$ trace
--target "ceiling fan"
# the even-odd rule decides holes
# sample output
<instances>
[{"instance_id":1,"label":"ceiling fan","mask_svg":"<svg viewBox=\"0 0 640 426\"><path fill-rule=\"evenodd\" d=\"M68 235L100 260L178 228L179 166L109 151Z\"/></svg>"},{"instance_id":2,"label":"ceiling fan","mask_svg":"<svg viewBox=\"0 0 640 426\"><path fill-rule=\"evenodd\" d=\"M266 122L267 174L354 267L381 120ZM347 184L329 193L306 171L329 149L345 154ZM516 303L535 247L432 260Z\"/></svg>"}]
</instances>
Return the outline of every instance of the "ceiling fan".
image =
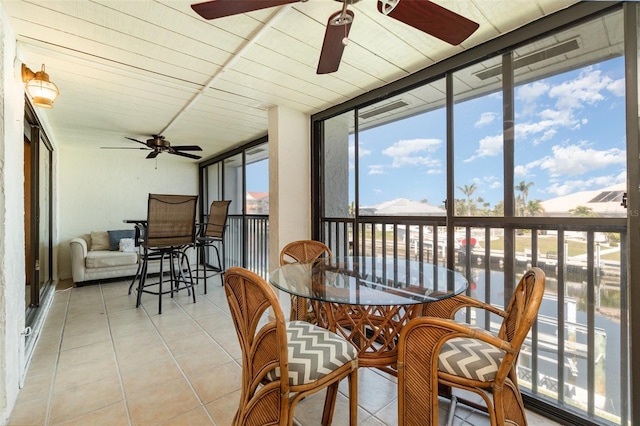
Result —
<instances>
[{"instance_id":1,"label":"ceiling fan","mask_svg":"<svg viewBox=\"0 0 640 426\"><path fill-rule=\"evenodd\" d=\"M148 159L156 158L159 154L165 152L176 155L194 159L201 159L201 156L186 153L181 151L202 151L202 148L196 145L171 146L170 142L160 135L152 135L152 138L144 142L133 138L127 137L125 138L146 146L144 147L101 147L104 149L139 149L144 150L149 149L153 150L145 157Z\"/></svg>"},{"instance_id":2,"label":"ceiling fan","mask_svg":"<svg viewBox=\"0 0 640 426\"><path fill-rule=\"evenodd\" d=\"M459 44L467 38L478 28L479 24L428 0L378 0L377 5L379 12L404 23L453 45ZM335 0L343 3L342 10L334 13L329 17L317 69L317 74L325 74L337 71L345 46L348 41L348 36L354 17L353 11L348 10L347 6L360 0ZM212 0L191 5L192 9L202 17L209 20L253 11L266 8L283 5L300 1L305 2L309 0Z\"/></svg>"}]
</instances>

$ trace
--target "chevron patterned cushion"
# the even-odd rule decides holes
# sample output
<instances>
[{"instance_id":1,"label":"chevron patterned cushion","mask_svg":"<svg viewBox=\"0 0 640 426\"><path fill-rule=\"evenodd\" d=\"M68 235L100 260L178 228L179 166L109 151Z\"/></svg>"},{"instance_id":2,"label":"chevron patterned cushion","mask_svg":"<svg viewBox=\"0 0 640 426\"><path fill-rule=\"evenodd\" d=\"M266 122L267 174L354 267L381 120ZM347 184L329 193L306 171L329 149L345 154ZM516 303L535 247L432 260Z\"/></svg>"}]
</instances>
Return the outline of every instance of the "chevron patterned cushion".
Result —
<instances>
[{"instance_id":1,"label":"chevron patterned cushion","mask_svg":"<svg viewBox=\"0 0 640 426\"><path fill-rule=\"evenodd\" d=\"M346 363L356 359L358 354L355 347L342 337L328 330L304 321L290 321L286 326L288 345L289 371L289 385L299 385L313 382L338 368ZM267 374L266 379L271 380L277 380L280 374L279 367Z\"/></svg>"},{"instance_id":2,"label":"chevron patterned cushion","mask_svg":"<svg viewBox=\"0 0 640 426\"><path fill-rule=\"evenodd\" d=\"M454 338L446 341L441 350L438 360L438 370L454 375L480 381L490 381L494 379L498 369L504 357L504 351L480 340L476 339L461 337L463 338Z\"/></svg>"}]
</instances>

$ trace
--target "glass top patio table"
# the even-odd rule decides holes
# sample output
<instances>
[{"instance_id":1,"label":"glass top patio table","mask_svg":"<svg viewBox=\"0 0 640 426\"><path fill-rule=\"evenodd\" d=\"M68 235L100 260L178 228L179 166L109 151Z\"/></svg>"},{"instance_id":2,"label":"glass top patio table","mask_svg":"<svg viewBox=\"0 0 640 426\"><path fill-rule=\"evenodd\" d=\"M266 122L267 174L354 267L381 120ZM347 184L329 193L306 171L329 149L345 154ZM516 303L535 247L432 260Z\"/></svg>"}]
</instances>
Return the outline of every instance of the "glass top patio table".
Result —
<instances>
[{"instance_id":1,"label":"glass top patio table","mask_svg":"<svg viewBox=\"0 0 640 426\"><path fill-rule=\"evenodd\" d=\"M292 263L284 265L271 272L269 281L275 287L290 294L312 300L352 305L366 305L391 306L421 304L436 301L459 294L466 290L468 285L467 279L461 274L443 266L406 259L371 257L326 257L311 263Z\"/></svg>"},{"instance_id":2,"label":"glass top patio table","mask_svg":"<svg viewBox=\"0 0 640 426\"><path fill-rule=\"evenodd\" d=\"M295 296L296 314L304 313L302 319L308 320L339 334L352 343L358 349L358 362L360 367L375 367L393 375L397 374L397 346L398 336L404 324L422 313L425 304L439 301L463 292L468 286L465 276L442 266L405 259L369 257L328 257L309 263L294 263L283 265L270 273L270 283L278 289Z\"/></svg>"}]
</instances>

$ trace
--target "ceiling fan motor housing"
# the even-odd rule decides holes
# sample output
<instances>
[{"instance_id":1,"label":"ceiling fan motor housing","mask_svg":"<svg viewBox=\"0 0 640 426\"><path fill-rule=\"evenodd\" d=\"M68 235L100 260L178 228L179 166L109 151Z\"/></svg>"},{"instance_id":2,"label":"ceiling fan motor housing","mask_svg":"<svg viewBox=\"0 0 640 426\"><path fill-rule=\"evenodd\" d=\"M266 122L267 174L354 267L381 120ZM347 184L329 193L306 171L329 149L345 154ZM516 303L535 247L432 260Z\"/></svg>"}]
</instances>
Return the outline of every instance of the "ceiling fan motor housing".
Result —
<instances>
[{"instance_id":1,"label":"ceiling fan motor housing","mask_svg":"<svg viewBox=\"0 0 640 426\"><path fill-rule=\"evenodd\" d=\"M169 148L170 146L170 142L165 139L164 136L158 135L153 135L153 138L146 141L147 146L148 146L153 149L158 149Z\"/></svg>"}]
</instances>

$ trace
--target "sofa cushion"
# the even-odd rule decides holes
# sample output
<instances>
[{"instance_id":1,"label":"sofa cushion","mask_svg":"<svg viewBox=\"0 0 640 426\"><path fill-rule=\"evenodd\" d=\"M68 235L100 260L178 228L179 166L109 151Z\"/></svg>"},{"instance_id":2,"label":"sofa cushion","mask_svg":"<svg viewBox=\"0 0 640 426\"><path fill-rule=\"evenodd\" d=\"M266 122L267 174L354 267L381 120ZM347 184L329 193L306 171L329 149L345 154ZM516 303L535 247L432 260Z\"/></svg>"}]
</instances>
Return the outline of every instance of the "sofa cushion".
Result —
<instances>
[{"instance_id":1,"label":"sofa cushion","mask_svg":"<svg viewBox=\"0 0 640 426\"><path fill-rule=\"evenodd\" d=\"M87 254L86 261L86 268L97 268L119 266L126 266L138 263L138 257L137 253L130 253L117 251L115 252L105 250L101 251L91 251Z\"/></svg>"},{"instance_id":2,"label":"sofa cushion","mask_svg":"<svg viewBox=\"0 0 640 426\"><path fill-rule=\"evenodd\" d=\"M135 238L135 230L131 229L127 229L125 230L111 230L107 231L109 240L109 250L114 251L119 250L119 244L121 239L128 238Z\"/></svg>"},{"instance_id":3,"label":"sofa cushion","mask_svg":"<svg viewBox=\"0 0 640 426\"><path fill-rule=\"evenodd\" d=\"M109 250L109 237L106 231L95 232L91 231L91 245L89 250L92 251Z\"/></svg>"},{"instance_id":4,"label":"sofa cushion","mask_svg":"<svg viewBox=\"0 0 640 426\"><path fill-rule=\"evenodd\" d=\"M135 239L133 238L122 238L119 243L119 251L124 252L137 252L138 250L136 246L135 245Z\"/></svg>"}]
</instances>

